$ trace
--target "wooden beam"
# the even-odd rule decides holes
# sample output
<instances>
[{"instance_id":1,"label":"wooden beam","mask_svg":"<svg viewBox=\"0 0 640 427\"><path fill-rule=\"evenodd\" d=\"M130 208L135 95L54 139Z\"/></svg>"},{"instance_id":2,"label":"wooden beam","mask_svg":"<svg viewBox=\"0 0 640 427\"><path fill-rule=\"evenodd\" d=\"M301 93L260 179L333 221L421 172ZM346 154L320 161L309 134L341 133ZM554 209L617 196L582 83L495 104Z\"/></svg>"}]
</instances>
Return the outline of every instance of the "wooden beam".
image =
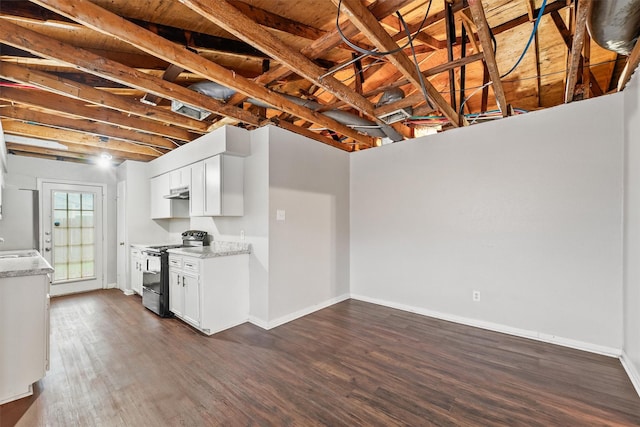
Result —
<instances>
[{"instance_id":1,"label":"wooden beam","mask_svg":"<svg viewBox=\"0 0 640 427\"><path fill-rule=\"evenodd\" d=\"M31 53L65 63L91 74L169 99L174 99L189 105L204 109L213 113L235 118L242 122L258 126L262 120L256 116L240 108L225 104L212 98L129 67L94 54L88 51L58 41L9 22L3 22L0 26L0 41Z\"/></svg>"},{"instance_id":2,"label":"wooden beam","mask_svg":"<svg viewBox=\"0 0 640 427\"><path fill-rule=\"evenodd\" d=\"M237 0L229 0L228 2L242 13L247 16L253 21L265 27L271 28L286 33L311 40L315 40L325 35L327 32L310 26L275 14L262 9Z\"/></svg>"},{"instance_id":3,"label":"wooden beam","mask_svg":"<svg viewBox=\"0 0 640 427\"><path fill-rule=\"evenodd\" d=\"M495 27L492 28L492 32L496 35L503 33L530 21L529 17L529 13L521 15ZM566 0L557 0L553 1L549 1L546 6L543 15L551 14L567 7L571 3ZM533 10L533 15L537 16L539 12L539 9Z\"/></svg>"},{"instance_id":4,"label":"wooden beam","mask_svg":"<svg viewBox=\"0 0 640 427\"><path fill-rule=\"evenodd\" d=\"M321 114L300 106L277 93L238 75L233 72L190 51L174 44L86 0L74 0L73 5L64 0L32 0L37 4L64 15L97 31L117 38L152 55L163 58L169 62L198 74L203 77L263 101L277 109L282 110L336 131L367 145L373 145L374 139L359 133Z\"/></svg>"},{"instance_id":5,"label":"wooden beam","mask_svg":"<svg viewBox=\"0 0 640 427\"><path fill-rule=\"evenodd\" d=\"M470 11L475 24L478 31L478 35L481 43L486 64L491 78L495 96L498 107L501 111L503 117L506 117L509 113L505 95L494 53L488 24L485 16L484 9L480 0L469 0Z\"/></svg>"},{"instance_id":6,"label":"wooden beam","mask_svg":"<svg viewBox=\"0 0 640 427\"><path fill-rule=\"evenodd\" d=\"M98 137L91 136L84 134L71 131L66 131L38 125L34 125L20 122L3 120L2 125L3 129L6 134L18 135L30 138L53 140L63 143L75 144L77 146L92 147L102 151L107 151L116 155L136 156L147 160L158 157L163 153L149 147L140 146L135 144L109 139L104 140Z\"/></svg>"},{"instance_id":7,"label":"wooden beam","mask_svg":"<svg viewBox=\"0 0 640 427\"><path fill-rule=\"evenodd\" d=\"M551 16L556 28L562 37L568 49L572 49L573 41L573 37L568 29L565 24L562 18L558 12L552 12ZM596 96L600 96L604 93L600 86L591 69L589 69L589 73L591 84L591 89L595 97ZM582 60L583 60L582 55L580 55Z\"/></svg>"},{"instance_id":8,"label":"wooden beam","mask_svg":"<svg viewBox=\"0 0 640 427\"><path fill-rule=\"evenodd\" d=\"M537 106L540 107L541 105L541 78L540 55L539 34L537 30L534 35L534 41L533 39L535 56L536 78L536 86ZM533 26L537 16L535 13L535 0L526 0L526 4L528 13L529 20Z\"/></svg>"},{"instance_id":9,"label":"wooden beam","mask_svg":"<svg viewBox=\"0 0 640 427\"><path fill-rule=\"evenodd\" d=\"M375 16L358 0L342 0L341 4L346 10L353 24L381 51L392 51L398 47L391 37L380 24ZM434 103L451 122L455 126L463 126L468 124L463 116L459 115L444 99L435 87L426 79L420 78L420 72L404 52L400 51L387 56L387 57L410 82L416 87L422 90L422 82L429 97ZM332 0L336 5L340 4L338 0Z\"/></svg>"},{"instance_id":10,"label":"wooden beam","mask_svg":"<svg viewBox=\"0 0 640 427\"><path fill-rule=\"evenodd\" d=\"M361 95L355 92L332 76L323 76L326 72L298 51L287 46L282 41L272 34L263 30L259 25L224 0L211 1L199 0L178 0L183 4L203 17L239 38L263 51L303 77L355 108L371 116L373 115L373 104Z\"/></svg>"},{"instance_id":11,"label":"wooden beam","mask_svg":"<svg viewBox=\"0 0 640 427\"><path fill-rule=\"evenodd\" d=\"M199 136L184 129L169 126L139 118L132 118L120 112L99 107L87 107L85 103L55 94L47 94L43 97L41 91L35 90L0 87L0 99L47 110L55 113L60 112L103 123L115 125L130 129L134 129L183 141L190 141Z\"/></svg>"},{"instance_id":12,"label":"wooden beam","mask_svg":"<svg viewBox=\"0 0 640 427\"><path fill-rule=\"evenodd\" d=\"M316 58L328 51L342 44L343 42L337 29L329 32L322 37L317 39L299 51L310 60ZM384 1L378 1L369 6L369 8L376 18L381 19L412 2L414 0L388 0ZM282 66L272 67L270 71L259 76L255 79L256 83L267 85L272 82L285 78L293 72L286 67ZM345 21L340 24L340 28L346 37L353 37L359 33L358 29L348 21ZM228 100L228 104L235 105L247 98L241 94L237 94Z\"/></svg>"},{"instance_id":13,"label":"wooden beam","mask_svg":"<svg viewBox=\"0 0 640 427\"><path fill-rule=\"evenodd\" d=\"M95 105L107 107L124 113L146 118L157 121L200 132L206 134L208 124L177 113L131 100L87 85L51 75L41 71L33 70L10 63L0 62L0 77L15 82L35 86L60 95L87 102Z\"/></svg>"},{"instance_id":14,"label":"wooden beam","mask_svg":"<svg viewBox=\"0 0 640 427\"><path fill-rule=\"evenodd\" d=\"M320 142L333 147L346 151L353 151L353 147L351 144L347 144L338 142L307 129L302 127L275 117L271 119L274 124L279 127L296 133L306 137Z\"/></svg>"},{"instance_id":15,"label":"wooden beam","mask_svg":"<svg viewBox=\"0 0 640 427\"><path fill-rule=\"evenodd\" d=\"M583 99L587 99L591 97L591 87L590 68L591 42L590 37L588 32L585 32L584 37L583 48L582 57L583 55L582 77L582 81L584 88L584 92Z\"/></svg>"},{"instance_id":16,"label":"wooden beam","mask_svg":"<svg viewBox=\"0 0 640 427\"><path fill-rule=\"evenodd\" d=\"M33 146L7 142L6 147L9 153L15 155L21 155L52 160L61 160L86 163L94 162L100 154L97 150L88 148L92 153L81 153L77 151L55 150ZM79 147L79 149L84 149L84 147ZM66 145L69 147L74 148L72 146Z\"/></svg>"},{"instance_id":17,"label":"wooden beam","mask_svg":"<svg viewBox=\"0 0 640 427\"><path fill-rule=\"evenodd\" d=\"M574 93L578 75L578 71L581 59L586 30L586 23L592 4L591 0L579 0L577 4L577 9L575 33L573 39L569 63L568 77L565 89L565 103L573 102Z\"/></svg>"},{"instance_id":18,"label":"wooden beam","mask_svg":"<svg viewBox=\"0 0 640 427\"><path fill-rule=\"evenodd\" d=\"M627 60L626 64L618 81L617 90L620 91L624 90L632 75L640 63L640 42L636 42L636 43L630 55Z\"/></svg>"},{"instance_id":19,"label":"wooden beam","mask_svg":"<svg viewBox=\"0 0 640 427\"><path fill-rule=\"evenodd\" d=\"M15 143L7 142L6 145L8 150L39 155L46 155L55 156L57 161L60 158L83 159L87 162L94 162L99 158L102 153L107 153L113 156L112 161L117 162L124 160L131 160L147 162L156 158L156 157L140 155L139 154L115 152L108 150L77 144L67 143L63 144L68 147L68 150L55 150Z\"/></svg>"},{"instance_id":20,"label":"wooden beam","mask_svg":"<svg viewBox=\"0 0 640 427\"><path fill-rule=\"evenodd\" d=\"M481 52L476 54L472 55L439 65L422 72L425 78L433 76L467 64L481 60L485 57ZM400 100L375 109L375 115L384 115L399 109L414 105L424 100L424 96L420 90ZM405 80L397 82L400 86L409 82ZM376 89L376 92L382 91L386 88L384 86ZM372 96L376 93L366 93L365 96Z\"/></svg>"},{"instance_id":21,"label":"wooden beam","mask_svg":"<svg viewBox=\"0 0 640 427\"><path fill-rule=\"evenodd\" d=\"M54 115L26 108L21 108L13 106L9 106L0 108L0 117L9 118L26 122L41 124L47 126L87 133L91 135L102 136L154 147L171 150L179 146L171 141L162 137L137 131L125 129L115 126L83 119L72 119L58 114Z\"/></svg>"}]
</instances>

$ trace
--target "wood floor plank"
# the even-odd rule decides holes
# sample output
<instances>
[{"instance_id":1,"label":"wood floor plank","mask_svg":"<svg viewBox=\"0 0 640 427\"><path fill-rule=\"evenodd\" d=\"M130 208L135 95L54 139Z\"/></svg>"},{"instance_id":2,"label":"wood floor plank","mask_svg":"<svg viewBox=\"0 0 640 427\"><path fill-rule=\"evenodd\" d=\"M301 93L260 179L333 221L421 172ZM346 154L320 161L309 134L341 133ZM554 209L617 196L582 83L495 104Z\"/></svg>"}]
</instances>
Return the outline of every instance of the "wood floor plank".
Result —
<instances>
[{"instance_id":1,"label":"wood floor plank","mask_svg":"<svg viewBox=\"0 0 640 427\"><path fill-rule=\"evenodd\" d=\"M468 426L640 426L640 399L617 359L451 323L353 300L346 301L266 332L248 323L208 338L176 319L162 319L142 307L138 296L125 296L118 290L106 290L52 299L51 312L51 369L43 380L36 383L34 396L0 406L0 426L216 426L220 425L383 426L407 425Z\"/></svg>"}]
</instances>

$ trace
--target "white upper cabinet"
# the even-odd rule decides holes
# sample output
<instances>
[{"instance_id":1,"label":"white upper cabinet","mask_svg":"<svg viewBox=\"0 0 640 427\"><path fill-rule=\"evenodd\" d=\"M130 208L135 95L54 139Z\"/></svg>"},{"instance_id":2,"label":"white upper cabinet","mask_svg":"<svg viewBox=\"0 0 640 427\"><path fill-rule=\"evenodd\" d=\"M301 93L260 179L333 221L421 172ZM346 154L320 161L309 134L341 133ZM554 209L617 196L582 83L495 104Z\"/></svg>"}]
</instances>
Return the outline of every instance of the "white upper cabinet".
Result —
<instances>
[{"instance_id":1,"label":"white upper cabinet","mask_svg":"<svg viewBox=\"0 0 640 427\"><path fill-rule=\"evenodd\" d=\"M188 207L189 203L185 200L176 200L166 199L164 196L169 194L171 186L171 173L166 173L150 179L150 215L152 219L179 218L189 217Z\"/></svg>"},{"instance_id":2,"label":"white upper cabinet","mask_svg":"<svg viewBox=\"0 0 640 427\"><path fill-rule=\"evenodd\" d=\"M186 166L179 169L174 170L169 172L170 178L170 188L189 187L191 183L191 166Z\"/></svg>"},{"instance_id":3,"label":"white upper cabinet","mask_svg":"<svg viewBox=\"0 0 640 427\"><path fill-rule=\"evenodd\" d=\"M244 171L243 173L244 158L226 155L221 155L214 156L192 165L191 172L190 216L242 216L244 212L243 181Z\"/></svg>"}]
</instances>

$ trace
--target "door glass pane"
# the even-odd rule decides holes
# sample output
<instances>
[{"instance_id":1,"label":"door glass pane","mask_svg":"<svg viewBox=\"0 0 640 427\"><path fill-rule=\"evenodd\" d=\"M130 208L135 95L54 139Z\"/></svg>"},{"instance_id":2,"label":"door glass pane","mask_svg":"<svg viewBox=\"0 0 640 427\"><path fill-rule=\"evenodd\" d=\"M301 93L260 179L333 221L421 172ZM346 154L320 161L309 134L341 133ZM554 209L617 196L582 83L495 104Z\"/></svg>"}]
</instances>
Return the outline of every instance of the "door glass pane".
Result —
<instances>
[{"instance_id":1,"label":"door glass pane","mask_svg":"<svg viewBox=\"0 0 640 427\"><path fill-rule=\"evenodd\" d=\"M96 249L94 245L96 231L94 225L95 214L94 193L53 191L53 251L54 283L77 279L95 279L95 263Z\"/></svg>"}]
</instances>

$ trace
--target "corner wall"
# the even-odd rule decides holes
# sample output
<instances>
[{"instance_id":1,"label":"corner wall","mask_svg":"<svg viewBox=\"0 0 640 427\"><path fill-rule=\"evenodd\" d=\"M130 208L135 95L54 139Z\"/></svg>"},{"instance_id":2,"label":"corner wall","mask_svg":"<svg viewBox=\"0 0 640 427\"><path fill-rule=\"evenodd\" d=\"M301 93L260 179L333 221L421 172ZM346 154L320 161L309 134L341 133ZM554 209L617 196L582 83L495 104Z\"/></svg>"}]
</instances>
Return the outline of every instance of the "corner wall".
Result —
<instances>
[{"instance_id":1,"label":"corner wall","mask_svg":"<svg viewBox=\"0 0 640 427\"><path fill-rule=\"evenodd\" d=\"M342 151L270 125L269 134L269 320L271 327L349 297L349 153ZM276 219L278 209L285 212L285 221Z\"/></svg>"},{"instance_id":2,"label":"corner wall","mask_svg":"<svg viewBox=\"0 0 640 427\"><path fill-rule=\"evenodd\" d=\"M502 120L351 154L351 293L358 298L453 320L610 354L619 354L622 347L622 140L622 95L611 95ZM472 302L473 290L481 291L481 302Z\"/></svg>"},{"instance_id":3,"label":"corner wall","mask_svg":"<svg viewBox=\"0 0 640 427\"><path fill-rule=\"evenodd\" d=\"M625 129L624 139L625 145L625 183L624 218L624 351L622 359L639 394L640 394L640 165L640 77L637 70L631 81L624 92L624 107Z\"/></svg>"}]
</instances>

